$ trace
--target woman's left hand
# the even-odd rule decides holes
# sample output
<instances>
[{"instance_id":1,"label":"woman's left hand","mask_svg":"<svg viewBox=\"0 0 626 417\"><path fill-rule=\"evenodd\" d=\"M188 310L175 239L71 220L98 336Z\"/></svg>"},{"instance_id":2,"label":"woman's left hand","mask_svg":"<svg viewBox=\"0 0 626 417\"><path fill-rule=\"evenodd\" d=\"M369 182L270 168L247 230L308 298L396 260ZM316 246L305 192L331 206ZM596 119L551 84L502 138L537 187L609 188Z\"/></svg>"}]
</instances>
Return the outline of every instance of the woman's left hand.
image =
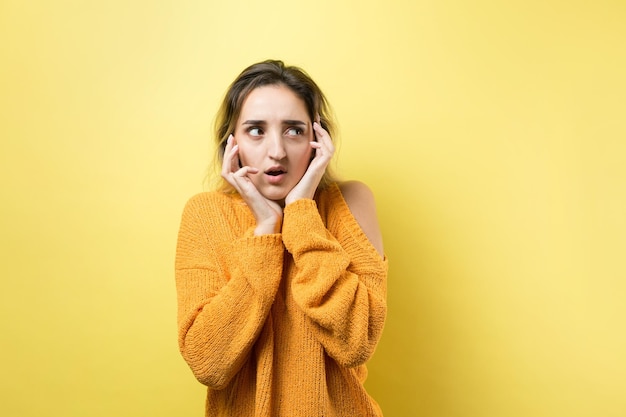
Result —
<instances>
[{"instance_id":1,"label":"woman's left hand","mask_svg":"<svg viewBox=\"0 0 626 417\"><path fill-rule=\"evenodd\" d=\"M318 141L311 142L311 146L314 150L315 154L309 165L307 170L299 182L288 194L285 199L285 205L303 198L312 199L331 159L335 150L332 140L329 134L321 125L318 117L318 121L314 122L313 127L315 136Z\"/></svg>"}]
</instances>

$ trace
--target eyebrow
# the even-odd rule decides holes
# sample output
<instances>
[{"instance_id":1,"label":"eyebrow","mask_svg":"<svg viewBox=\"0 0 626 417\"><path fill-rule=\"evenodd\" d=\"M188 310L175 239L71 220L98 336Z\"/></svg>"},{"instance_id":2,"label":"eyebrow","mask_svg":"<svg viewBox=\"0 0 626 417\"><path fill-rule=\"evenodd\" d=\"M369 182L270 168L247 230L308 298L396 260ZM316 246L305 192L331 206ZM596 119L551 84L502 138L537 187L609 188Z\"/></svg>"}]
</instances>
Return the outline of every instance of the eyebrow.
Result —
<instances>
[{"instance_id":1,"label":"eyebrow","mask_svg":"<svg viewBox=\"0 0 626 417\"><path fill-rule=\"evenodd\" d=\"M307 124L306 122L299 120L284 120L283 119L282 124L292 126L306 126ZM248 120L241 123L244 125L266 125L267 123L266 121L262 120Z\"/></svg>"}]
</instances>

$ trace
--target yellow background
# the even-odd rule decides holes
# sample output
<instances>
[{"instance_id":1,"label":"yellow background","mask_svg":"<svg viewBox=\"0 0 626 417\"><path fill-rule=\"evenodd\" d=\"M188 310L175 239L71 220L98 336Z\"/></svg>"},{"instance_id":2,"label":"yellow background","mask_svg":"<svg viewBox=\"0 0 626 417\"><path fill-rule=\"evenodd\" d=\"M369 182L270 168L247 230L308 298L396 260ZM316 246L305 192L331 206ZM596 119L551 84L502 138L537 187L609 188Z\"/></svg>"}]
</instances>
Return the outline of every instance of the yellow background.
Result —
<instances>
[{"instance_id":1,"label":"yellow background","mask_svg":"<svg viewBox=\"0 0 626 417\"><path fill-rule=\"evenodd\" d=\"M369 389L389 417L626 416L626 4L622 1L334 1L304 2L286 1L34 1L2 0L0 7L0 89L1 289L0 416L201 416L205 393L177 353L173 259L180 212L187 198L201 190L211 152L211 122L225 88L246 65L269 57L304 67L328 94L341 124L340 173L367 182L376 194L390 267L388 321L382 341L370 365Z\"/></svg>"}]
</instances>

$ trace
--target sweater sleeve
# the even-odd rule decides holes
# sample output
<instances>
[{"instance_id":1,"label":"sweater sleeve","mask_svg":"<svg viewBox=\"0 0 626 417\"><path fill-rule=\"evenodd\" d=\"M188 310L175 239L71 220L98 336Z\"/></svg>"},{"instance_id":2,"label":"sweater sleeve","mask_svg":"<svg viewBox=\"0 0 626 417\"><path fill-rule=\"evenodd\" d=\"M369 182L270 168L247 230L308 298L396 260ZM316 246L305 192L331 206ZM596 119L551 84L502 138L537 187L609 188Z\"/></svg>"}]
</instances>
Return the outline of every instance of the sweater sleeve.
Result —
<instances>
[{"instance_id":1,"label":"sweater sleeve","mask_svg":"<svg viewBox=\"0 0 626 417\"><path fill-rule=\"evenodd\" d=\"M286 248L293 256L297 272L291 286L295 301L309 319L314 332L328 354L343 366L352 367L365 363L372 355L383 330L386 313L386 294L387 260L380 257L363 232L345 204L339 208L341 212L334 222L340 224L333 228L341 231L341 242L325 227L314 200L301 199L287 206L284 211L283 240Z\"/></svg>"},{"instance_id":2,"label":"sweater sleeve","mask_svg":"<svg viewBox=\"0 0 626 417\"><path fill-rule=\"evenodd\" d=\"M250 229L239 238L229 239L228 221L219 207L211 207L211 201L193 198L187 204L183 212L176 251L176 280L178 307L178 321L179 347L182 355L199 381L215 390L225 387L240 369L250 353L252 347L264 324L272 304L281 279L284 248L280 234L255 236Z\"/></svg>"}]
</instances>

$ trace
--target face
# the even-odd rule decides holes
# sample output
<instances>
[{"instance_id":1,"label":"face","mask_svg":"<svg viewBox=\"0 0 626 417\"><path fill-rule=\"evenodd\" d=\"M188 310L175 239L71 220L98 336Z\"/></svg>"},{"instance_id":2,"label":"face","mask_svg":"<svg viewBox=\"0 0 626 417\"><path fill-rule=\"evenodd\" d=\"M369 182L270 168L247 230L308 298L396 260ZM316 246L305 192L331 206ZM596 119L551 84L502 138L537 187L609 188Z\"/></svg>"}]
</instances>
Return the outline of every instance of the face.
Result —
<instances>
[{"instance_id":1,"label":"face","mask_svg":"<svg viewBox=\"0 0 626 417\"><path fill-rule=\"evenodd\" d=\"M244 101L234 134L235 140L239 147L239 155L242 166L249 166L259 169L258 173L249 175L250 180L264 197L282 204L286 196L302 178L308 167L312 153L310 142L314 140L312 124L304 102L287 87L278 85L260 87L253 90Z\"/></svg>"}]
</instances>

